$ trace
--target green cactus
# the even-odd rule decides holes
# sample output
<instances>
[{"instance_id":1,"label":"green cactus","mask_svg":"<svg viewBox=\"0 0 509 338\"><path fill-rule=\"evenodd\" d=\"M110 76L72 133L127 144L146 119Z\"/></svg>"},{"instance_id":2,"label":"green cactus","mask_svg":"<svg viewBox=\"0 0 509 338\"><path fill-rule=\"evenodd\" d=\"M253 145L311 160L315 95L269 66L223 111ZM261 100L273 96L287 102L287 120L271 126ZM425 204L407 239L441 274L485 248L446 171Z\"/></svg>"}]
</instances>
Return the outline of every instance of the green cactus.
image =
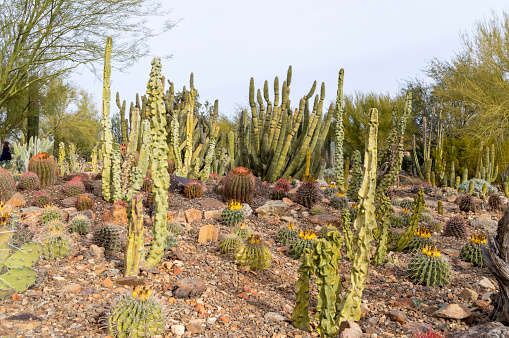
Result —
<instances>
[{"instance_id":1,"label":"green cactus","mask_svg":"<svg viewBox=\"0 0 509 338\"><path fill-rule=\"evenodd\" d=\"M37 174L38 178L39 176L41 186L46 186L50 185L55 184L58 177L59 172L57 163L51 155L45 152L43 152L35 155L31 158L28 164L28 171L31 171Z\"/></svg>"},{"instance_id":2,"label":"green cactus","mask_svg":"<svg viewBox=\"0 0 509 338\"><path fill-rule=\"evenodd\" d=\"M177 239L174 234L169 232L167 237L166 240L165 250L168 251L177 246Z\"/></svg>"},{"instance_id":3,"label":"green cactus","mask_svg":"<svg viewBox=\"0 0 509 338\"><path fill-rule=\"evenodd\" d=\"M40 187L40 181L37 175L33 172L28 171L22 174L21 175L19 179L19 187L25 190L34 190Z\"/></svg>"},{"instance_id":4,"label":"green cactus","mask_svg":"<svg viewBox=\"0 0 509 338\"><path fill-rule=\"evenodd\" d=\"M354 238L351 227L351 219L356 219L350 215L351 211L347 209L343 209L341 216L341 225L345 238L346 258L349 262L353 260L354 250Z\"/></svg>"},{"instance_id":5,"label":"green cactus","mask_svg":"<svg viewBox=\"0 0 509 338\"><path fill-rule=\"evenodd\" d=\"M447 221L446 223L443 234L445 236L450 236L455 237L459 239L465 239L467 234L466 233L466 226L461 216L456 216Z\"/></svg>"},{"instance_id":6,"label":"green cactus","mask_svg":"<svg viewBox=\"0 0 509 338\"><path fill-rule=\"evenodd\" d=\"M311 249L315 240L316 240L317 236L316 232L307 229L303 231L299 231L299 236L294 239L290 244L289 253L294 259L299 259L306 248Z\"/></svg>"},{"instance_id":7,"label":"green cactus","mask_svg":"<svg viewBox=\"0 0 509 338\"><path fill-rule=\"evenodd\" d=\"M439 215L443 215L444 213L443 208L443 204L441 200L439 200L438 203L437 212Z\"/></svg>"},{"instance_id":8,"label":"green cactus","mask_svg":"<svg viewBox=\"0 0 509 338\"><path fill-rule=\"evenodd\" d=\"M330 223L327 223L318 231L317 236L319 238L326 238L328 233L332 231L338 231L338 229Z\"/></svg>"},{"instance_id":9,"label":"green cactus","mask_svg":"<svg viewBox=\"0 0 509 338\"><path fill-rule=\"evenodd\" d=\"M440 257L440 251L433 247L425 247L419 254L410 261L408 268L410 277L414 282L429 286L437 285L440 286L444 286L448 284L451 278L450 266L445 260Z\"/></svg>"},{"instance_id":10,"label":"green cactus","mask_svg":"<svg viewBox=\"0 0 509 338\"><path fill-rule=\"evenodd\" d=\"M69 256L70 250L70 244L69 240L66 236L62 234L56 235L51 235L47 237L42 241L43 247L43 256L47 259L65 258Z\"/></svg>"},{"instance_id":11,"label":"green cactus","mask_svg":"<svg viewBox=\"0 0 509 338\"><path fill-rule=\"evenodd\" d=\"M485 195L486 195L487 188L487 184L485 182L482 187L482 194Z\"/></svg>"},{"instance_id":12,"label":"green cactus","mask_svg":"<svg viewBox=\"0 0 509 338\"><path fill-rule=\"evenodd\" d=\"M414 202L415 207L412 215L409 227L407 229L398 240L396 244L390 250L396 252L405 249L416 232L421 215L422 211L424 208L424 196L423 189L420 189L415 197Z\"/></svg>"},{"instance_id":13,"label":"green cactus","mask_svg":"<svg viewBox=\"0 0 509 338\"><path fill-rule=\"evenodd\" d=\"M336 122L335 135L335 143L337 147L335 162L335 174L336 184L340 192L345 192L344 186L345 186L344 174L343 170L344 166L343 149L344 133L343 120L344 108L343 95L344 73L344 69L340 69L338 79L338 87L337 94L336 103L334 111L334 117Z\"/></svg>"},{"instance_id":14,"label":"green cactus","mask_svg":"<svg viewBox=\"0 0 509 338\"><path fill-rule=\"evenodd\" d=\"M249 202L252 198L254 193L255 183L255 178L253 174L249 169L242 167L238 167L232 169L225 178L225 195L228 200L233 200L242 203Z\"/></svg>"},{"instance_id":15,"label":"green cactus","mask_svg":"<svg viewBox=\"0 0 509 338\"><path fill-rule=\"evenodd\" d=\"M508 183L507 181L503 183L503 189L505 197L509 198L509 181Z\"/></svg>"},{"instance_id":16,"label":"green cactus","mask_svg":"<svg viewBox=\"0 0 509 338\"><path fill-rule=\"evenodd\" d=\"M242 223L239 227L235 227L232 232L236 235L243 241L249 238L253 233L252 229L248 227L243 224Z\"/></svg>"},{"instance_id":17,"label":"green cactus","mask_svg":"<svg viewBox=\"0 0 509 338\"><path fill-rule=\"evenodd\" d=\"M203 188L200 182L196 181L191 181L185 185L184 190L184 196L190 199L202 197L203 193Z\"/></svg>"},{"instance_id":18,"label":"green cactus","mask_svg":"<svg viewBox=\"0 0 509 338\"><path fill-rule=\"evenodd\" d=\"M65 183L64 188L64 192L66 196L73 197L84 193L85 191L85 187L82 180L76 177Z\"/></svg>"},{"instance_id":19,"label":"green cactus","mask_svg":"<svg viewBox=\"0 0 509 338\"><path fill-rule=\"evenodd\" d=\"M90 220L86 215L80 214L73 218L69 225L69 228L71 233L76 232L81 235L86 235L90 232L90 228L91 224Z\"/></svg>"},{"instance_id":20,"label":"green cactus","mask_svg":"<svg viewBox=\"0 0 509 338\"><path fill-rule=\"evenodd\" d=\"M235 234L230 234L221 239L221 240L219 244L219 248L221 253L224 254L231 253L229 252L234 252L241 242L241 239Z\"/></svg>"},{"instance_id":21,"label":"green cactus","mask_svg":"<svg viewBox=\"0 0 509 338\"><path fill-rule=\"evenodd\" d=\"M434 246L434 242L430 239L431 234L429 230L422 226L419 226L416 231L414 235L410 241L405 249L406 251L413 252L422 251L423 248L427 246Z\"/></svg>"},{"instance_id":22,"label":"green cactus","mask_svg":"<svg viewBox=\"0 0 509 338\"><path fill-rule=\"evenodd\" d=\"M97 149L97 145L95 145L91 152L91 160L92 172L95 174L99 173L98 172L98 158ZM62 172L61 175L63 175Z\"/></svg>"},{"instance_id":23,"label":"green cactus","mask_svg":"<svg viewBox=\"0 0 509 338\"><path fill-rule=\"evenodd\" d=\"M476 234L478 235L471 236L470 242L464 246L461 250L460 254L460 258L464 261L471 263L475 267L483 267L484 265L483 261L481 248L486 244L486 237L483 235Z\"/></svg>"},{"instance_id":24,"label":"green cactus","mask_svg":"<svg viewBox=\"0 0 509 338\"><path fill-rule=\"evenodd\" d=\"M165 316L164 311L157 298L152 294L150 289L147 289L143 286L139 286L132 292L128 292L122 295L116 302L109 312L108 323L108 332L111 337L131 337L135 338L150 337L158 335L163 336L165 332Z\"/></svg>"},{"instance_id":25,"label":"green cactus","mask_svg":"<svg viewBox=\"0 0 509 338\"><path fill-rule=\"evenodd\" d=\"M503 204L500 195L496 194L492 195L491 195L488 200L488 203L490 207L493 211L502 211L503 209Z\"/></svg>"},{"instance_id":26,"label":"green cactus","mask_svg":"<svg viewBox=\"0 0 509 338\"><path fill-rule=\"evenodd\" d=\"M270 265L271 259L271 254L269 249L264 243L260 243L260 239L258 235L252 235L243 243L235 250L234 258L237 265L241 266L249 266L253 270L259 271L267 269Z\"/></svg>"},{"instance_id":27,"label":"green cactus","mask_svg":"<svg viewBox=\"0 0 509 338\"><path fill-rule=\"evenodd\" d=\"M79 211L92 210L94 205L93 199L87 194L82 194L77 197L75 202L75 206L78 212Z\"/></svg>"},{"instance_id":28,"label":"green cactus","mask_svg":"<svg viewBox=\"0 0 509 338\"><path fill-rule=\"evenodd\" d=\"M349 198L358 203L358 192L362 180L361 155L359 150L355 150L353 154L352 161L353 165L352 170L352 175L350 183L348 187L347 194Z\"/></svg>"},{"instance_id":29,"label":"green cactus","mask_svg":"<svg viewBox=\"0 0 509 338\"><path fill-rule=\"evenodd\" d=\"M172 233L173 235L178 236L182 233L182 226L175 222L167 222L167 227L168 233Z\"/></svg>"},{"instance_id":30,"label":"green cactus","mask_svg":"<svg viewBox=\"0 0 509 338\"><path fill-rule=\"evenodd\" d=\"M330 204L334 209L338 210L342 210L348 207L348 199L344 196L340 196L337 194L330 199Z\"/></svg>"},{"instance_id":31,"label":"green cactus","mask_svg":"<svg viewBox=\"0 0 509 338\"><path fill-rule=\"evenodd\" d=\"M67 170L68 166L65 165L66 161L65 156L65 146L64 142L60 142L59 145L59 153L58 164L60 175L62 176L66 174L67 174Z\"/></svg>"},{"instance_id":32,"label":"green cactus","mask_svg":"<svg viewBox=\"0 0 509 338\"><path fill-rule=\"evenodd\" d=\"M471 195L473 194L474 190L474 180L472 180L474 179L470 180L468 187L468 194Z\"/></svg>"},{"instance_id":33,"label":"green cactus","mask_svg":"<svg viewBox=\"0 0 509 338\"><path fill-rule=\"evenodd\" d=\"M121 161L120 146L118 143L114 143L112 148L111 157L111 161L112 165L111 170L111 179L112 183L111 187L112 193L112 201L114 202L119 201L123 199L122 183L121 176Z\"/></svg>"},{"instance_id":34,"label":"green cactus","mask_svg":"<svg viewBox=\"0 0 509 338\"><path fill-rule=\"evenodd\" d=\"M476 212L477 208L473 197L470 195L463 195L460 197L459 204L459 210L465 212Z\"/></svg>"},{"instance_id":35,"label":"green cactus","mask_svg":"<svg viewBox=\"0 0 509 338\"><path fill-rule=\"evenodd\" d=\"M314 204L318 202L320 194L319 188L315 182L303 182L296 192L297 198L298 203L302 205L307 208L312 208Z\"/></svg>"},{"instance_id":36,"label":"green cactus","mask_svg":"<svg viewBox=\"0 0 509 338\"><path fill-rule=\"evenodd\" d=\"M107 201L111 201L112 196L111 187L112 182L111 179L111 172L112 164L111 157L113 145L112 124L110 118L110 104L111 92L110 88L111 66L110 62L112 47L112 37L107 37L104 60L103 83L102 108L102 132L101 136L102 154L102 190L103 198Z\"/></svg>"},{"instance_id":37,"label":"green cactus","mask_svg":"<svg viewBox=\"0 0 509 338\"><path fill-rule=\"evenodd\" d=\"M235 209L231 210L231 209L227 207L222 211L221 216L221 220L225 225L230 226L234 226L241 223L245 221L245 215L243 210L241 209Z\"/></svg>"},{"instance_id":38,"label":"green cactus","mask_svg":"<svg viewBox=\"0 0 509 338\"><path fill-rule=\"evenodd\" d=\"M115 252L119 250L121 246L120 237L120 233L117 227L113 225L109 224L105 224L94 231L92 242L96 245L104 248L106 253L111 253Z\"/></svg>"},{"instance_id":39,"label":"green cactus","mask_svg":"<svg viewBox=\"0 0 509 338\"><path fill-rule=\"evenodd\" d=\"M392 208L390 203L390 199L386 196L381 196L379 215L380 220L379 231L379 237L377 243L376 250L375 254L373 258L373 265L377 266L381 265L385 260L385 255L388 250L388 244L390 244L389 237L389 230L388 230L390 222L389 220L389 216L392 212Z\"/></svg>"},{"instance_id":40,"label":"green cactus","mask_svg":"<svg viewBox=\"0 0 509 338\"><path fill-rule=\"evenodd\" d=\"M43 211L41 215L41 224L47 224L51 221L56 220L61 221L62 219L62 214L61 212L56 206L52 205L47 205Z\"/></svg>"},{"instance_id":41,"label":"green cactus","mask_svg":"<svg viewBox=\"0 0 509 338\"><path fill-rule=\"evenodd\" d=\"M41 191L37 193L36 193L32 199L32 200L31 204L40 208L43 208L53 203L51 196L45 191Z\"/></svg>"},{"instance_id":42,"label":"green cactus","mask_svg":"<svg viewBox=\"0 0 509 338\"><path fill-rule=\"evenodd\" d=\"M329 185L331 186L326 187L324 191L323 192L326 198L331 198L337 194L338 190L336 186L334 184L333 186Z\"/></svg>"}]
</instances>

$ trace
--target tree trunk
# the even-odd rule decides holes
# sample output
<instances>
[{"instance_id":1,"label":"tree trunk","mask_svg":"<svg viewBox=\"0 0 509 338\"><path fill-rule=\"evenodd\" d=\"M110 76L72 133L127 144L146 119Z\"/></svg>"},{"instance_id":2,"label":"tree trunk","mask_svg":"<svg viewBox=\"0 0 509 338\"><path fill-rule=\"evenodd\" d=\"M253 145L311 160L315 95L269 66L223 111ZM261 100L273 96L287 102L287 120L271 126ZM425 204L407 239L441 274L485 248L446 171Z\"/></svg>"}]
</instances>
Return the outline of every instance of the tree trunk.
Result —
<instances>
[{"instance_id":1,"label":"tree trunk","mask_svg":"<svg viewBox=\"0 0 509 338\"><path fill-rule=\"evenodd\" d=\"M503 216L499 221L495 238L490 237L487 244L482 249L483 260L485 264L495 277L498 283L500 292L493 296L494 311L489 315L493 321L501 322L508 326L509 322L509 208L508 206Z\"/></svg>"},{"instance_id":2,"label":"tree trunk","mask_svg":"<svg viewBox=\"0 0 509 338\"><path fill-rule=\"evenodd\" d=\"M28 104L27 127L26 139L28 143L32 136L38 137L39 133L39 116L40 112L39 93L39 87L36 83L31 83L28 90L29 92L28 98L29 102Z\"/></svg>"}]
</instances>

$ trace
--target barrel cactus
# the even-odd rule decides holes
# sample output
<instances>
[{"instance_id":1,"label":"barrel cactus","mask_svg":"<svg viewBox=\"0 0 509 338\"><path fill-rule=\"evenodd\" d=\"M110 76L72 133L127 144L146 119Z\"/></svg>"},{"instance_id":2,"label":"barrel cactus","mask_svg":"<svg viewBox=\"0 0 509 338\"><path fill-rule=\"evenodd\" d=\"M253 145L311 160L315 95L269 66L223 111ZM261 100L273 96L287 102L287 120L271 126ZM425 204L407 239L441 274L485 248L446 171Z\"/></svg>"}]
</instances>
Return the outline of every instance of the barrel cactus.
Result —
<instances>
[{"instance_id":1,"label":"barrel cactus","mask_svg":"<svg viewBox=\"0 0 509 338\"><path fill-rule=\"evenodd\" d=\"M75 204L75 208L79 211L89 210L93 209L94 203L92 197L86 194L80 194L76 199Z\"/></svg>"},{"instance_id":2,"label":"barrel cactus","mask_svg":"<svg viewBox=\"0 0 509 338\"><path fill-rule=\"evenodd\" d=\"M28 167L28 171L31 171L37 174L38 178L39 176L41 186L46 186L51 185L56 183L58 176L59 172L57 163L53 157L49 153L45 152L41 152L33 156L29 161Z\"/></svg>"},{"instance_id":3,"label":"barrel cactus","mask_svg":"<svg viewBox=\"0 0 509 338\"><path fill-rule=\"evenodd\" d=\"M423 248L427 246L433 246L434 244L430 237L431 237L431 233L428 229L421 225L416 230L414 235L408 244L406 248L407 251L413 252L422 251Z\"/></svg>"},{"instance_id":4,"label":"barrel cactus","mask_svg":"<svg viewBox=\"0 0 509 338\"><path fill-rule=\"evenodd\" d=\"M108 332L111 337L130 337L137 338L159 336L164 336L165 328L165 316L164 311L158 299L152 294L152 290L144 286L137 286L133 292L128 292L120 296L109 312L108 321Z\"/></svg>"},{"instance_id":5,"label":"barrel cactus","mask_svg":"<svg viewBox=\"0 0 509 338\"><path fill-rule=\"evenodd\" d=\"M271 190L271 199L276 200L281 200L286 197L286 193L284 189L280 187L275 187L275 188Z\"/></svg>"},{"instance_id":6,"label":"barrel cactus","mask_svg":"<svg viewBox=\"0 0 509 338\"><path fill-rule=\"evenodd\" d=\"M177 240L176 236L172 233L168 233L166 240L166 251L168 251L177 246Z\"/></svg>"},{"instance_id":7,"label":"barrel cactus","mask_svg":"<svg viewBox=\"0 0 509 338\"><path fill-rule=\"evenodd\" d=\"M73 218L69 225L69 228L71 233L76 232L81 235L87 235L90 231L91 224L90 220L86 215L80 214Z\"/></svg>"},{"instance_id":8,"label":"barrel cactus","mask_svg":"<svg viewBox=\"0 0 509 338\"><path fill-rule=\"evenodd\" d=\"M245 216L244 212L242 209L242 204L238 202L231 201L228 205L228 207L223 210L221 214L221 221L225 224L229 226L233 226L238 224L244 222Z\"/></svg>"},{"instance_id":9,"label":"barrel cactus","mask_svg":"<svg viewBox=\"0 0 509 338\"><path fill-rule=\"evenodd\" d=\"M77 196L84 193L85 192L85 188L84 184L82 180L78 178L74 178L64 184L64 192L67 196L72 197Z\"/></svg>"},{"instance_id":10,"label":"barrel cactus","mask_svg":"<svg viewBox=\"0 0 509 338\"><path fill-rule=\"evenodd\" d=\"M440 257L440 250L433 246L427 246L422 249L422 253L413 258L410 262L408 266L410 277L414 282L429 286L437 285L440 286L444 286L448 284L451 278L451 273L449 264Z\"/></svg>"},{"instance_id":11,"label":"barrel cactus","mask_svg":"<svg viewBox=\"0 0 509 338\"><path fill-rule=\"evenodd\" d=\"M337 194L338 193L338 189L336 185L337 184L329 184L328 187L326 187L324 191L324 195L328 198L330 198Z\"/></svg>"},{"instance_id":12,"label":"barrel cactus","mask_svg":"<svg viewBox=\"0 0 509 338\"><path fill-rule=\"evenodd\" d=\"M289 222L289 224L280 228L277 234L277 239L280 244L284 246L289 244L299 236L299 231L295 229L294 223L293 222Z\"/></svg>"},{"instance_id":13,"label":"barrel cactus","mask_svg":"<svg viewBox=\"0 0 509 338\"><path fill-rule=\"evenodd\" d=\"M54 202L53 201L50 195L45 191L40 191L33 196L31 204L40 208L44 208L46 206L50 205Z\"/></svg>"},{"instance_id":14,"label":"barrel cactus","mask_svg":"<svg viewBox=\"0 0 509 338\"><path fill-rule=\"evenodd\" d=\"M260 242L259 235L252 235L243 243L235 250L234 258L237 265L241 266L249 266L253 270L261 271L266 269L270 266L271 258L271 254L268 246Z\"/></svg>"},{"instance_id":15,"label":"barrel cactus","mask_svg":"<svg viewBox=\"0 0 509 338\"><path fill-rule=\"evenodd\" d=\"M178 236L182 233L182 226L175 222L167 222L167 227L168 233L172 233L173 235Z\"/></svg>"},{"instance_id":16,"label":"barrel cactus","mask_svg":"<svg viewBox=\"0 0 509 338\"><path fill-rule=\"evenodd\" d=\"M184 196L190 199L192 199L202 197L203 193L203 188L200 182L196 181L191 181L185 185L184 190Z\"/></svg>"},{"instance_id":17,"label":"barrel cactus","mask_svg":"<svg viewBox=\"0 0 509 338\"><path fill-rule=\"evenodd\" d=\"M253 233L252 229L245 225L246 224L240 224L242 225L238 226L233 229L233 233L236 235L243 241L249 238Z\"/></svg>"},{"instance_id":18,"label":"barrel cactus","mask_svg":"<svg viewBox=\"0 0 509 338\"><path fill-rule=\"evenodd\" d=\"M5 169L0 167L0 201L5 202L7 202L14 194L16 190L16 184L14 179L11 173Z\"/></svg>"},{"instance_id":19,"label":"barrel cactus","mask_svg":"<svg viewBox=\"0 0 509 338\"><path fill-rule=\"evenodd\" d=\"M337 210L342 210L348 207L348 200L345 195L344 193L339 193L339 191L336 195L332 196L331 200L330 198L330 203L333 208Z\"/></svg>"},{"instance_id":20,"label":"barrel cactus","mask_svg":"<svg viewBox=\"0 0 509 338\"><path fill-rule=\"evenodd\" d=\"M462 218L463 217L457 216L456 216L447 221L446 223L443 234L445 236L450 236L455 237L459 239L465 239L466 237L466 227L465 223Z\"/></svg>"},{"instance_id":21,"label":"barrel cactus","mask_svg":"<svg viewBox=\"0 0 509 338\"><path fill-rule=\"evenodd\" d=\"M290 189L290 183L287 179L283 178L281 178L276 181L275 186L276 189L282 189L285 193L289 191Z\"/></svg>"},{"instance_id":22,"label":"barrel cactus","mask_svg":"<svg viewBox=\"0 0 509 338\"><path fill-rule=\"evenodd\" d=\"M322 227L317 234L317 237L320 238L326 238L327 234L332 231L338 231L338 230L332 223L328 223L323 226Z\"/></svg>"},{"instance_id":23,"label":"barrel cactus","mask_svg":"<svg viewBox=\"0 0 509 338\"><path fill-rule=\"evenodd\" d=\"M499 211L503 209L503 205L501 197L497 194L494 194L490 196L488 200L488 203L490 207L493 211Z\"/></svg>"},{"instance_id":24,"label":"barrel cactus","mask_svg":"<svg viewBox=\"0 0 509 338\"><path fill-rule=\"evenodd\" d=\"M40 182L39 178L36 173L29 171L28 171L20 175L19 182L19 186L21 189L28 190L34 190L40 187Z\"/></svg>"},{"instance_id":25,"label":"barrel cactus","mask_svg":"<svg viewBox=\"0 0 509 338\"><path fill-rule=\"evenodd\" d=\"M297 190L296 194L297 202L307 208L310 208L318 201L320 194L319 188L318 188L316 183L312 182L303 182Z\"/></svg>"},{"instance_id":26,"label":"barrel cactus","mask_svg":"<svg viewBox=\"0 0 509 338\"><path fill-rule=\"evenodd\" d=\"M228 200L233 200L237 201L241 203L249 202L252 198L254 193L255 187L255 178L252 172L248 169L244 167L235 167L226 175L225 179L224 191L225 195Z\"/></svg>"},{"instance_id":27,"label":"barrel cactus","mask_svg":"<svg viewBox=\"0 0 509 338\"><path fill-rule=\"evenodd\" d=\"M145 177L144 176L143 182L141 187L141 191L144 192L151 192L154 183L150 176L150 169L149 171Z\"/></svg>"},{"instance_id":28,"label":"barrel cactus","mask_svg":"<svg viewBox=\"0 0 509 338\"><path fill-rule=\"evenodd\" d=\"M295 259L299 259L302 254L305 248L312 249L314 241L316 240L317 236L316 232L310 229L307 229L299 231L299 236L295 240L291 242L290 247L289 254Z\"/></svg>"},{"instance_id":29,"label":"barrel cactus","mask_svg":"<svg viewBox=\"0 0 509 338\"><path fill-rule=\"evenodd\" d=\"M43 239L42 243L43 245L43 256L47 259L65 258L69 256L70 250L70 243L68 238L63 234L53 234Z\"/></svg>"},{"instance_id":30,"label":"barrel cactus","mask_svg":"<svg viewBox=\"0 0 509 338\"><path fill-rule=\"evenodd\" d=\"M464 261L471 263L475 267L484 267L481 249L486 243L486 237L481 234L477 234L472 236L470 242L463 247L460 254L460 258Z\"/></svg>"},{"instance_id":31,"label":"barrel cactus","mask_svg":"<svg viewBox=\"0 0 509 338\"><path fill-rule=\"evenodd\" d=\"M92 240L93 244L104 248L106 253L111 253L115 252L119 250L121 246L120 237L120 233L117 227L113 225L109 224L104 224L103 226L95 230Z\"/></svg>"},{"instance_id":32,"label":"barrel cactus","mask_svg":"<svg viewBox=\"0 0 509 338\"><path fill-rule=\"evenodd\" d=\"M461 196L459 202L459 207L460 211L467 212L476 212L476 205L474 199L471 195L466 195L468 194Z\"/></svg>"},{"instance_id":33,"label":"barrel cactus","mask_svg":"<svg viewBox=\"0 0 509 338\"><path fill-rule=\"evenodd\" d=\"M60 210L57 206L51 205L46 205L41 215L41 224L47 224L52 221L55 220L61 221L62 219L62 214Z\"/></svg>"},{"instance_id":34,"label":"barrel cactus","mask_svg":"<svg viewBox=\"0 0 509 338\"><path fill-rule=\"evenodd\" d=\"M222 238L219 244L219 249L222 254L226 254L235 251L236 248L240 245L241 241L241 239L236 234L232 233L227 235Z\"/></svg>"}]
</instances>

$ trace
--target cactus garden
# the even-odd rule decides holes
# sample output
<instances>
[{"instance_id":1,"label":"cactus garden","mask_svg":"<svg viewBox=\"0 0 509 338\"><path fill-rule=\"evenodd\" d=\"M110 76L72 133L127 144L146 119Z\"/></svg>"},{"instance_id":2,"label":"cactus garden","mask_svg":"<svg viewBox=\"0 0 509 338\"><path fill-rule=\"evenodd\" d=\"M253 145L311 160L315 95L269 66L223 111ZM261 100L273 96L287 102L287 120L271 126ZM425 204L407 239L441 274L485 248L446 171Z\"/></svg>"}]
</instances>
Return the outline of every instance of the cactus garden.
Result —
<instances>
[{"instance_id":1,"label":"cactus garden","mask_svg":"<svg viewBox=\"0 0 509 338\"><path fill-rule=\"evenodd\" d=\"M236 127L225 131L220 122L218 100L200 112L193 73L183 90L164 75L164 61L155 57L139 94L129 105L118 92L112 108L111 78L112 38L107 38L104 56L103 87L100 138L90 151L81 153L74 143L36 137L14 144L13 165L0 171L0 336L15 337L449 337L493 322L504 296L493 270L496 242L509 221L509 172L496 142L479 141L474 163L466 162L447 136L445 116L433 109L422 120L419 140L409 132L417 132L415 96L410 90L388 112L368 106L357 148L352 147L348 105L342 90L348 73L338 68L337 87L328 89L314 81L296 103L290 101L290 86L296 81L289 66L285 77L257 89L253 77L245 85L249 106L240 113ZM111 117L118 109L118 121Z\"/></svg>"}]
</instances>

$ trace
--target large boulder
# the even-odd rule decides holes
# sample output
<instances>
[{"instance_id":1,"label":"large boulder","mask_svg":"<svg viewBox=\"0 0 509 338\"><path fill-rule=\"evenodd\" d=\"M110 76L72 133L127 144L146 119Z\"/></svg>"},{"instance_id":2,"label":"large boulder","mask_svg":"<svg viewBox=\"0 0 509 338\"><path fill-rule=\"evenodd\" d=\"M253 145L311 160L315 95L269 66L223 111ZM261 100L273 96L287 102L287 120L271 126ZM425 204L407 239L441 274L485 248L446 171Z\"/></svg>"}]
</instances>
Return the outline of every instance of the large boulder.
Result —
<instances>
[{"instance_id":1,"label":"large boulder","mask_svg":"<svg viewBox=\"0 0 509 338\"><path fill-rule=\"evenodd\" d=\"M285 216L291 216L291 210L288 205L284 202L280 200L269 200L262 206L256 209L255 211L259 219L260 218L267 218L270 216L280 217Z\"/></svg>"}]
</instances>

